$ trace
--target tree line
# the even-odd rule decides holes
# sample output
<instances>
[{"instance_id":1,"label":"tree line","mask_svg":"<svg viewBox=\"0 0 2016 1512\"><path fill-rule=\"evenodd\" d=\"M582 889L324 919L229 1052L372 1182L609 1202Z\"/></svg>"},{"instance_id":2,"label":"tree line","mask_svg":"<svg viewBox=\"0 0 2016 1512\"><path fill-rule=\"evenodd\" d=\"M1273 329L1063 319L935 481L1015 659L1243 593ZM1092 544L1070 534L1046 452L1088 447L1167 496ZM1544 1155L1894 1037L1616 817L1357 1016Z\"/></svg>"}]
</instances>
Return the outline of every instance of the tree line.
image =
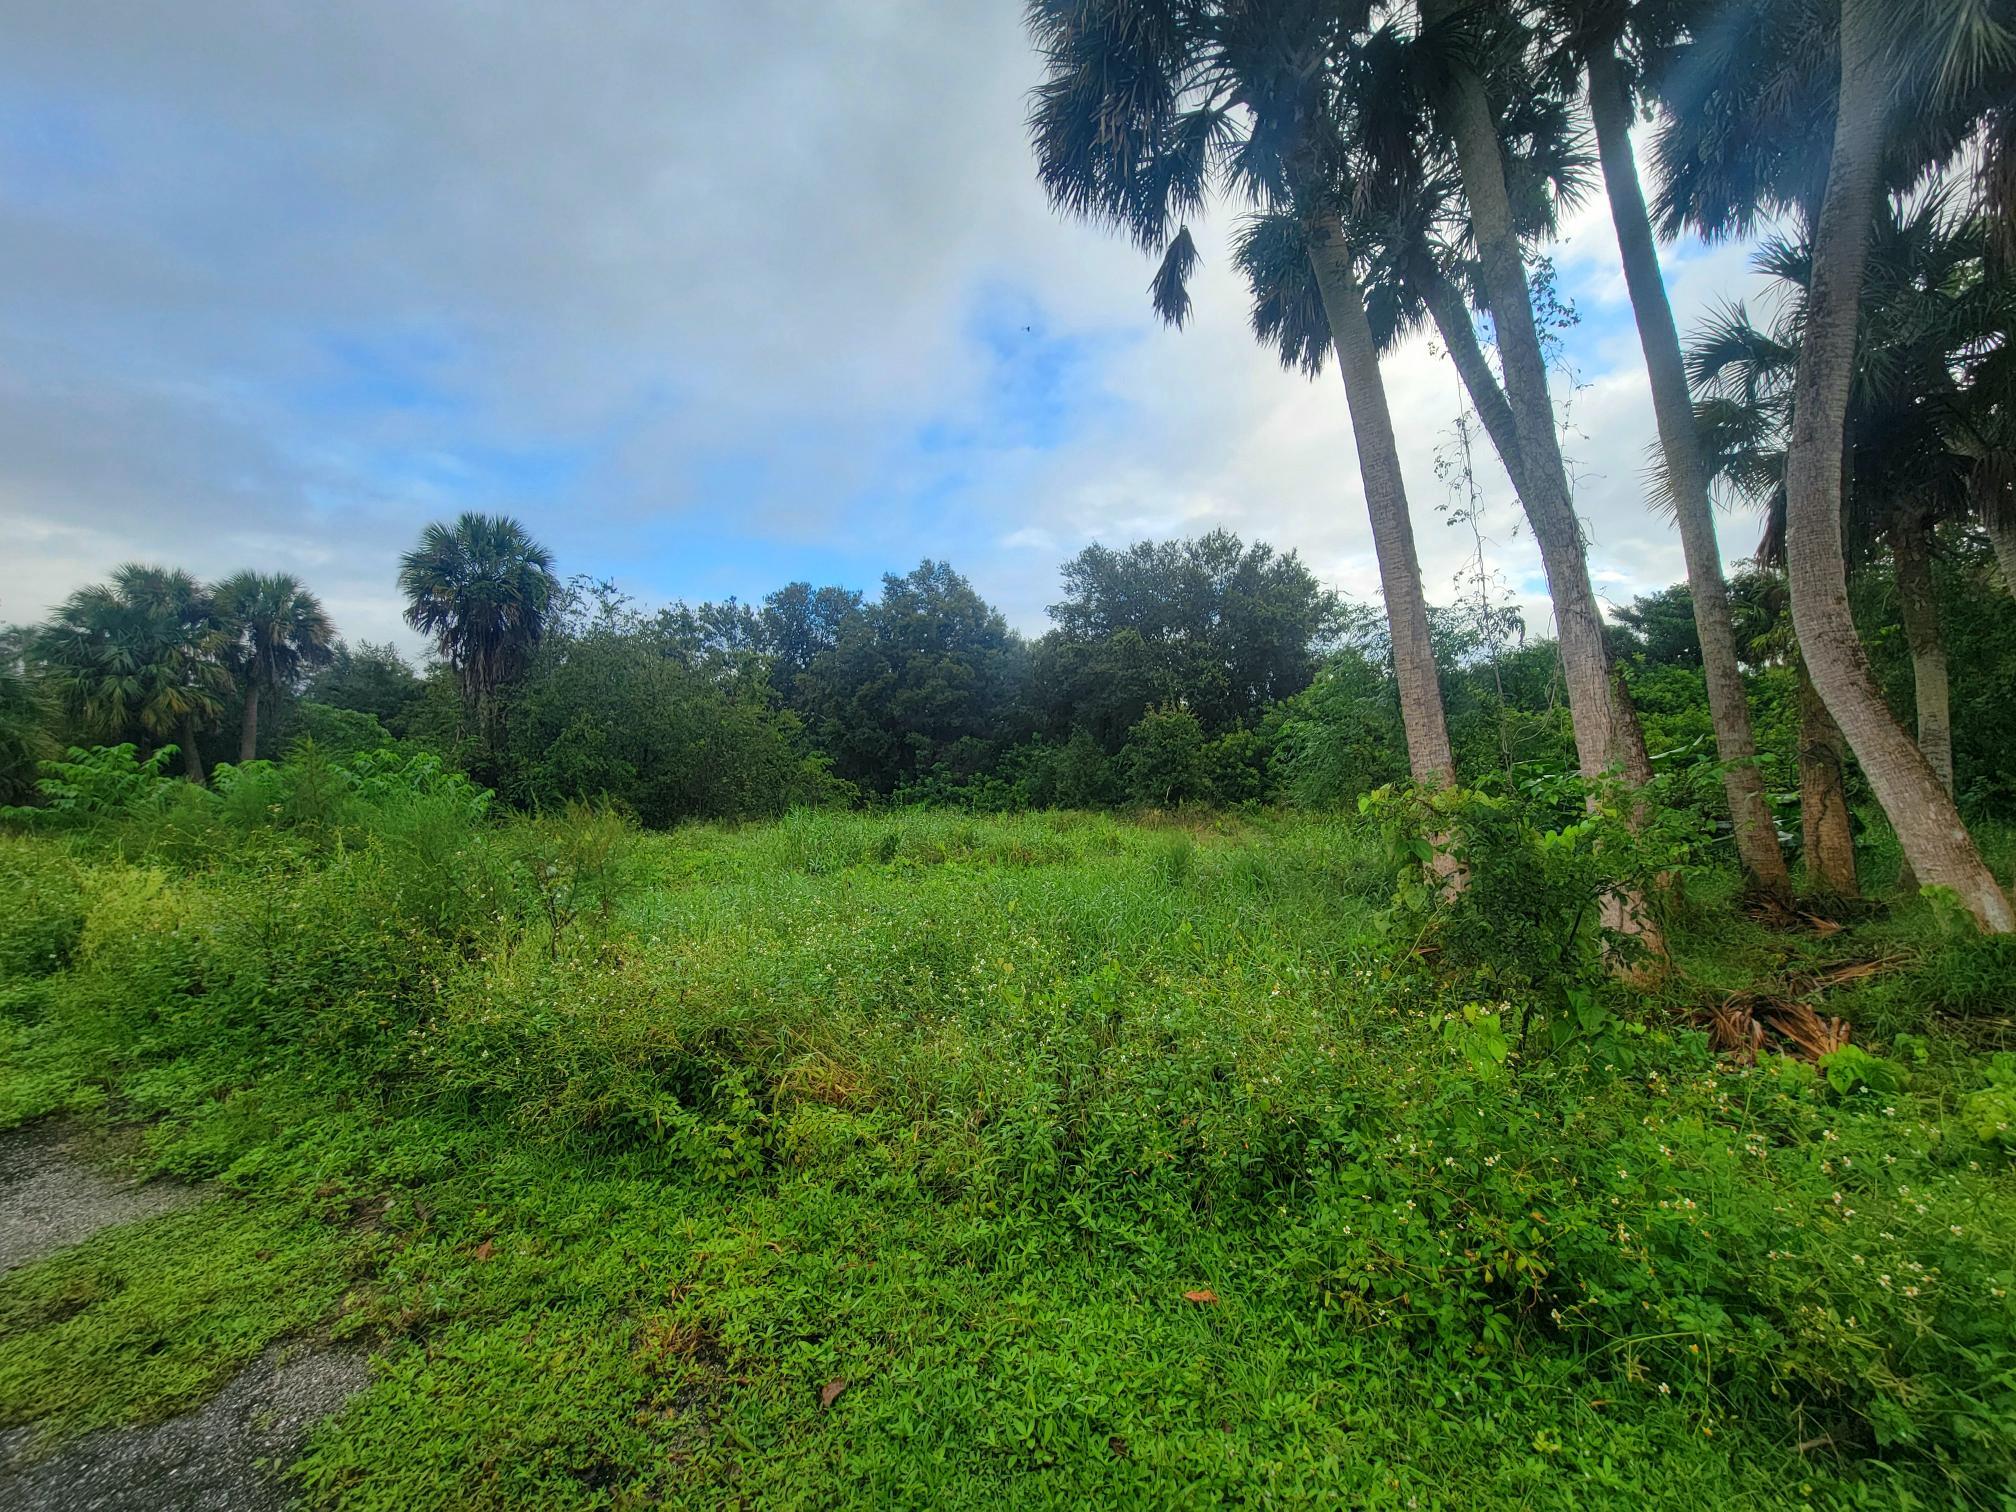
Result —
<instances>
[{"instance_id":1,"label":"tree line","mask_svg":"<svg viewBox=\"0 0 2016 1512\"><path fill-rule=\"evenodd\" d=\"M1063 565L1048 632L1025 638L944 562L885 577L878 593L796 581L761 599L643 608L592 576L559 577L552 556L512 519L472 514L428 528L399 571L408 622L431 637L434 660L417 669L392 646L339 641L313 592L285 576L242 573L207 587L183 571L131 566L67 599L44 625L8 630L0 679L0 802L32 799L38 762L68 745L132 744L142 759L171 746L194 781L219 762L276 757L306 740L332 755L403 745L435 752L527 810L613 799L648 824L772 815L801 804L897 801L993 808L1294 804L1330 808L1411 776L1404 695L1386 615L1326 590L1295 556L1227 534L1084 550ZM1782 572L1758 565L1729 584L1732 629L1770 820L1817 895L1858 896L1855 824L1870 795L1797 657ZM1575 769L1579 759L1560 643L1534 636L1489 596L1424 612L1453 773L1465 785L1523 781ZM1685 583L1624 605L1604 627L1607 654L1646 739L1649 769L1687 776L1668 796L1698 807L1735 847L1695 603ZM1928 588L1938 620L1954 627L1951 675L1984 688L2016 680L2016 628L1985 532L1961 520L1932 532ZM1909 711L1926 680L1907 611L1916 567L1872 546L1857 560L1854 609L1873 668L1894 708ZM1958 704L1949 745L1968 812L2016 818L2016 708L1981 698Z\"/></svg>"},{"instance_id":2,"label":"tree line","mask_svg":"<svg viewBox=\"0 0 2016 1512\"><path fill-rule=\"evenodd\" d=\"M1710 499L1717 480L1772 501L1799 662L1822 716L1854 754L1920 882L1950 889L1985 930L2016 930L2016 913L1967 833L1943 759L1937 666L1923 654L1916 740L1885 702L1852 616L1844 501L1875 486L1908 585L1933 521L1965 513L2011 550L2011 374L2007 323L2016 185L2016 12L1998 0L1955 6L1924 0L1419 0L1413 5L1244 4L1234 0L1031 0L1028 24L1046 69L1029 118L1040 178L1059 210L1122 230L1157 260L1150 297L1161 316L1181 326L1199 253L1186 220L1214 201L1245 207L1233 256L1250 286L1254 334L1312 377L1337 356L1380 567L1413 778L1437 786L1456 778L1380 355L1416 326L1433 326L1524 509L1546 569L1580 770L1642 783L1650 774L1643 731L1605 637L1559 443L1535 298L1534 246L1553 234L1560 210L1599 178L1615 230L1654 401L1662 495L1678 524L1734 843L1754 887L1782 894L1789 875L1759 766ZM1788 229L1763 257L1798 293L1774 337L1780 365L1754 381L1699 357L1691 379L1656 257L1658 235L1744 233L1766 224ZM1929 216L1953 254L1942 268L1885 266L1885 251L1933 255L1887 234L1893 221ZM1653 120L1657 183L1648 202L1630 136L1640 118ZM1926 454L1873 479L1855 464L1916 443ZM1932 635L1922 575L1906 589L1917 644ZM1911 307L1895 331L1869 313L1893 284Z\"/></svg>"}]
</instances>

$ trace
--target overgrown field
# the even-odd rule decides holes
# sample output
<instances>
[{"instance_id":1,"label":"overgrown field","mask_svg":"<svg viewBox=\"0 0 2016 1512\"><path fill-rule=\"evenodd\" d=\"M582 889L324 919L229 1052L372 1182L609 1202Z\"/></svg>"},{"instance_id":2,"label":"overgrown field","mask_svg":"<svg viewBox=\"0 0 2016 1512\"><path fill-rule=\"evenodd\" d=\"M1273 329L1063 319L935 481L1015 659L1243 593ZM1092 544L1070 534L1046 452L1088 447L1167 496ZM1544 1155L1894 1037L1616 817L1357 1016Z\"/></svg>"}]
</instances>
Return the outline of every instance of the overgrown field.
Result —
<instances>
[{"instance_id":1,"label":"overgrown field","mask_svg":"<svg viewBox=\"0 0 2016 1512\"><path fill-rule=\"evenodd\" d=\"M218 1199L98 1239L0 1282L0 1425L41 1422L46 1441L191 1405L278 1336L362 1336L378 1359L371 1390L320 1432L297 1473L312 1505L380 1508L520 1506L2008 1506L2016 1472L2016 1061L2005 1058L2016 954L1964 936L1919 902L1831 933L1768 931L1740 916L1718 876L1693 878L1670 924L1676 967L1658 989L1575 995L1576 1032L1520 1036L1531 979L1470 964L1393 909L1395 874L1369 824L1299 816L1131 823L1103 817L797 814L767 826L640 835L605 814L496 822L460 780L309 765L60 833L0 837L0 1127L60 1113L105 1130L153 1168L219 1184ZM1687 1016L1740 990L1812 995L1875 1056L1719 1064Z\"/></svg>"}]
</instances>

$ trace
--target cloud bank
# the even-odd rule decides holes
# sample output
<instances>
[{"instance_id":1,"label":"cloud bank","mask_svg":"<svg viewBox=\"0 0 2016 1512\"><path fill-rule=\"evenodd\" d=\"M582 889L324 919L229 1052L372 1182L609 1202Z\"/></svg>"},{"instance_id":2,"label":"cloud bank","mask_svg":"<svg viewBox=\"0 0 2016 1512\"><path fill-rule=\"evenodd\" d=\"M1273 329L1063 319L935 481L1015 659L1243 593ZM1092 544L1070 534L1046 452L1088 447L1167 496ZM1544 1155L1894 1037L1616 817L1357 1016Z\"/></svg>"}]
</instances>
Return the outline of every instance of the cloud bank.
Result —
<instances>
[{"instance_id":1,"label":"cloud bank","mask_svg":"<svg viewBox=\"0 0 2016 1512\"><path fill-rule=\"evenodd\" d=\"M570 570L612 577L647 601L756 594L796 577L865 585L926 555L951 559L1023 629L1041 629L1060 559L1084 544L1225 527L1299 551L1323 578L1360 597L1378 588L1340 382L1284 373L1247 335L1243 298L1223 255L1230 219L1203 226L1196 320L1179 333L1152 320L1140 255L1096 229L1057 220L1036 187L1021 120L1038 70L1011 4L898 0L840 6L462 5L436 0L313 6L194 0L9 7L0 27L0 463L0 619L29 619L126 558L170 561L210 575L246 565L295 571L321 592L345 634L416 644L397 619L395 559L426 521L468 506L518 512ZM1570 333L1579 488L1599 590L1617 602L1681 576L1678 540L1642 501L1652 416L1609 229L1598 204L1577 216L1554 254L1584 322ZM1436 514L1449 492L1435 470L1459 404L1454 372L1422 338L1386 364L1431 597L1446 601L1474 542ZM1488 446L1477 457L1489 556L1544 627L1539 563ZM1681 320L1746 287L1742 248L1690 249L1668 261ZM1749 550L1754 523L1725 520L1726 554Z\"/></svg>"}]
</instances>

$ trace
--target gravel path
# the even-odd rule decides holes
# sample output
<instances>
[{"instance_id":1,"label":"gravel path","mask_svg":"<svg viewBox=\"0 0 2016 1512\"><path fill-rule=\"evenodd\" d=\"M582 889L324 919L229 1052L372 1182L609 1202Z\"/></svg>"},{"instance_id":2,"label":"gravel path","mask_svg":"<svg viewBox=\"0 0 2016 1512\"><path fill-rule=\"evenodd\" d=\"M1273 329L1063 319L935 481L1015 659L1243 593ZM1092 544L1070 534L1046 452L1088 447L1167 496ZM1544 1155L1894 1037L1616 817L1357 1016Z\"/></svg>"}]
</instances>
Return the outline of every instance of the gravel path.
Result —
<instances>
[{"instance_id":1,"label":"gravel path","mask_svg":"<svg viewBox=\"0 0 2016 1512\"><path fill-rule=\"evenodd\" d=\"M292 1498L279 1473L298 1455L314 1425L368 1385L369 1369L363 1350L282 1342L271 1347L200 1408L159 1424L95 1431L37 1459L33 1426L0 1430L0 1512L264 1512L285 1507ZM200 1190L170 1182L125 1183L82 1161L74 1138L60 1129L36 1129L0 1137L0 1272L39 1260L100 1230L190 1205L202 1198Z\"/></svg>"},{"instance_id":2,"label":"gravel path","mask_svg":"<svg viewBox=\"0 0 2016 1512\"><path fill-rule=\"evenodd\" d=\"M277 1473L297 1456L313 1426L369 1383L368 1365L361 1350L273 1346L200 1408L157 1425L95 1432L70 1443L50 1457L12 1472L0 1470L0 1508L17 1512L157 1512L157 1508L209 1512L264 1512L285 1507L292 1497ZM26 1447L32 1428L0 1436L0 1455Z\"/></svg>"},{"instance_id":3,"label":"gravel path","mask_svg":"<svg viewBox=\"0 0 2016 1512\"><path fill-rule=\"evenodd\" d=\"M38 1127L0 1136L0 1273L42 1259L107 1227L132 1222L196 1203L202 1195L197 1189L169 1181L127 1182L106 1174L79 1158L76 1138L60 1128Z\"/></svg>"}]
</instances>

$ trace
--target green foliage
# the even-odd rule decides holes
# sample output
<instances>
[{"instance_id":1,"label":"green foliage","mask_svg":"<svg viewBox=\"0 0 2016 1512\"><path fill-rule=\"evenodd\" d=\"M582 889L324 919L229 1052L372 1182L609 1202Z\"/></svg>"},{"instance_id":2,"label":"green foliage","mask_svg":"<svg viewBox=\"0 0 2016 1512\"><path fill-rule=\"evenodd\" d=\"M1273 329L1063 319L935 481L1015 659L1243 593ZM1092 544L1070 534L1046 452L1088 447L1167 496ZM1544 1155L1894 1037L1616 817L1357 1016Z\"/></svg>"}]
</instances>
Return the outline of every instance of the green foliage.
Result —
<instances>
[{"instance_id":1,"label":"green foliage","mask_svg":"<svg viewBox=\"0 0 2016 1512\"><path fill-rule=\"evenodd\" d=\"M1140 804L1166 808L1201 799L1209 794L1205 733L1199 720L1186 708L1171 706L1150 709L1131 730L1122 755L1130 796Z\"/></svg>"},{"instance_id":2,"label":"green foliage","mask_svg":"<svg viewBox=\"0 0 2016 1512\"><path fill-rule=\"evenodd\" d=\"M1049 611L1057 627L1038 645L1033 675L1044 726L1059 739L1073 729L1087 730L1111 753L1154 707L1180 705L1191 712L1209 737L1255 726L1271 704L1300 692L1315 674L1318 657L1341 633L1345 613L1335 594L1321 586L1293 552L1282 555L1263 543L1248 546L1230 532L1215 531L1193 540L1137 543L1120 552L1094 544L1062 566L1064 597Z\"/></svg>"},{"instance_id":3,"label":"green foliage","mask_svg":"<svg viewBox=\"0 0 2016 1512\"><path fill-rule=\"evenodd\" d=\"M0 1116L103 1106L145 1127L150 1159L226 1189L203 1204L0 1283L0 1405L61 1435L188 1402L277 1334L367 1330L379 1364L365 1396L327 1427L301 1470L312 1503L369 1506L1458 1498L1467 1505L1754 1504L1909 1495L1925 1504L1990 1501L2016 1467L2016 1178L1999 1152L2012 1077L1939 1036L1852 1063L1859 1088L1839 1092L1803 1065L1718 1069L1697 1035L1607 987L1593 930L1563 959L1542 931L1574 898L1672 859L1564 786L1451 796L1437 809L1389 793L1358 824L798 810L775 824L644 836L605 806L495 822L479 789L419 759L321 757L231 769L198 849L150 816L0 843L0 960L35 995L32 1011L0 1014ZM1428 825L1467 839L1474 903L1388 896ZM1913 974L1871 980L1828 1009L1856 1013ZM1525 1008L1574 1033L1519 1045ZM1876 1091L1871 1064L1910 1064L1908 1083ZM1770 956L1739 919L1724 950ZM1784 1448L1825 1428L1831 1444L1802 1460Z\"/></svg>"},{"instance_id":4,"label":"green foliage","mask_svg":"<svg viewBox=\"0 0 2016 1512\"><path fill-rule=\"evenodd\" d=\"M1977 1140L2016 1153L2016 1054L2001 1052L1994 1056L1986 1068L1987 1085L1964 1096L1960 1103L1960 1119L1967 1131Z\"/></svg>"},{"instance_id":5,"label":"green foliage","mask_svg":"<svg viewBox=\"0 0 2016 1512\"><path fill-rule=\"evenodd\" d=\"M168 769L179 753L173 745L159 748L143 761L130 743L111 747L71 748L65 759L44 762L35 786L42 804L0 809L0 818L23 824L51 827L77 827L136 815L162 807L172 790Z\"/></svg>"},{"instance_id":6,"label":"green foliage","mask_svg":"<svg viewBox=\"0 0 2016 1512\"><path fill-rule=\"evenodd\" d=\"M9 1343L0 1353L0 1427L34 1424L42 1438L54 1440L97 1428L153 1419L196 1407L271 1342L312 1328L327 1318L343 1289L346 1266L344 1229L310 1212L239 1209L227 1198L206 1209L170 1214L136 1226L110 1230L41 1264L0 1279L0 1333Z\"/></svg>"},{"instance_id":7,"label":"green foliage","mask_svg":"<svg viewBox=\"0 0 2016 1512\"><path fill-rule=\"evenodd\" d=\"M338 642L328 663L307 680L303 694L302 712L312 705L371 716L395 737L405 737L415 706L422 697L422 680L393 645L363 642L353 648Z\"/></svg>"},{"instance_id":8,"label":"green foliage","mask_svg":"<svg viewBox=\"0 0 2016 1512\"><path fill-rule=\"evenodd\" d=\"M1455 992L1518 1006L1521 1035L1538 1018L1551 1045L1596 1036L1614 1059L1625 1057L1607 1003L1614 967L1636 965L1637 937L1621 928L1623 899L1654 907L1662 878L1670 882L1695 864L1699 833L1689 813L1613 789L1590 790L1576 778L1558 777L1499 785L1498 790L1382 788L1360 799L1360 813L1387 855L1396 881L1388 927L1419 950L1432 947ZM1432 865L1439 850L1461 880L1447 881Z\"/></svg>"},{"instance_id":9,"label":"green foliage","mask_svg":"<svg viewBox=\"0 0 2016 1512\"><path fill-rule=\"evenodd\" d=\"M373 714L333 705L304 701L294 706L289 724L293 743L309 743L331 756L344 757L392 748L397 740L388 728Z\"/></svg>"},{"instance_id":10,"label":"green foliage","mask_svg":"<svg viewBox=\"0 0 2016 1512\"><path fill-rule=\"evenodd\" d=\"M1335 655L1308 689L1280 706L1278 741L1286 791L1299 804L1312 808L1340 807L1377 788L1405 780L1408 774L1397 700L1390 678L1358 648Z\"/></svg>"},{"instance_id":11,"label":"green foliage","mask_svg":"<svg viewBox=\"0 0 2016 1512\"><path fill-rule=\"evenodd\" d=\"M0 661L0 804L20 804L32 796L40 763L55 753L48 732L50 712L34 680Z\"/></svg>"},{"instance_id":12,"label":"green foliage","mask_svg":"<svg viewBox=\"0 0 2016 1512\"><path fill-rule=\"evenodd\" d=\"M537 810L602 798L621 804L646 824L663 827L685 819L776 815L794 804L826 802L845 791L805 749L796 718L668 653L663 628L611 602L589 619L567 619L545 640L514 698L499 781L505 795L521 807Z\"/></svg>"},{"instance_id":13,"label":"green foliage","mask_svg":"<svg viewBox=\"0 0 2016 1512\"><path fill-rule=\"evenodd\" d=\"M819 653L797 681L814 733L838 776L869 791L886 793L943 763L954 776L971 776L988 765L996 744L1013 731L1007 723L1016 695L1026 649L1000 616L948 564L926 561L906 576L885 575L879 601L841 623L831 647Z\"/></svg>"},{"instance_id":14,"label":"green foliage","mask_svg":"<svg viewBox=\"0 0 2016 1512\"><path fill-rule=\"evenodd\" d=\"M1902 1090L1905 1080L1901 1067L1854 1044L1847 1044L1822 1058L1821 1067L1826 1083L1836 1094L1844 1096L1863 1091L1888 1095Z\"/></svg>"}]
</instances>

